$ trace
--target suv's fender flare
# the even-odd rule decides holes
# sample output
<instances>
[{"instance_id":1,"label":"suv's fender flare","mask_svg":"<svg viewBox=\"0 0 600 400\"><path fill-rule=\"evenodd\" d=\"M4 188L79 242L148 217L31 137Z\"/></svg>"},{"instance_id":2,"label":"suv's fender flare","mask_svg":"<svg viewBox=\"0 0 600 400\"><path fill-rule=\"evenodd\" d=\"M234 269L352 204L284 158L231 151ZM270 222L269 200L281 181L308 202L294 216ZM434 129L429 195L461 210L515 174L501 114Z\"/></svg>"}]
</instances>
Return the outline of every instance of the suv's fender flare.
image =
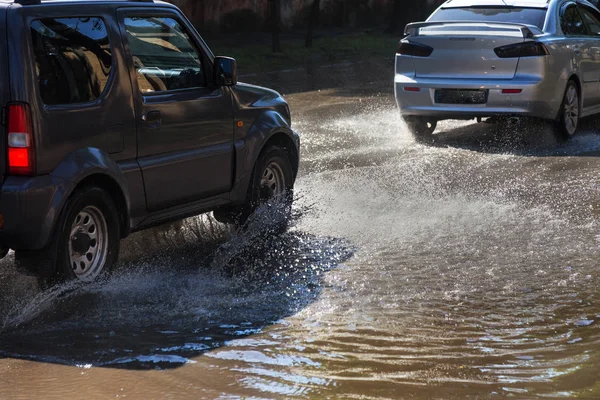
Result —
<instances>
[{"instance_id":1,"label":"suv's fender flare","mask_svg":"<svg viewBox=\"0 0 600 400\"><path fill-rule=\"evenodd\" d=\"M276 135L284 134L295 146L297 151L299 151L299 136L291 128L287 120L279 113L273 110L265 110L260 116L256 118L246 134L243 138L235 140L236 162L236 178L231 195L232 202L240 204L245 201L256 161L267 143L272 138ZM298 160L291 160L293 165L297 165Z\"/></svg>"},{"instance_id":2,"label":"suv's fender flare","mask_svg":"<svg viewBox=\"0 0 600 400\"><path fill-rule=\"evenodd\" d=\"M86 180L96 178L107 178L111 180L113 185L117 186L121 193L124 205L116 204L118 209L124 213L123 219L125 232L121 232L122 236L128 236L130 227L130 197L127 188L127 181L125 176L121 169L117 164L108 154L97 148L83 148L70 153L49 175L60 179L63 183L62 187L54 193L45 226L51 226L51 230L48 234L47 244L49 243L51 236L54 231L58 218L67 200L80 185L85 184Z\"/></svg>"}]
</instances>

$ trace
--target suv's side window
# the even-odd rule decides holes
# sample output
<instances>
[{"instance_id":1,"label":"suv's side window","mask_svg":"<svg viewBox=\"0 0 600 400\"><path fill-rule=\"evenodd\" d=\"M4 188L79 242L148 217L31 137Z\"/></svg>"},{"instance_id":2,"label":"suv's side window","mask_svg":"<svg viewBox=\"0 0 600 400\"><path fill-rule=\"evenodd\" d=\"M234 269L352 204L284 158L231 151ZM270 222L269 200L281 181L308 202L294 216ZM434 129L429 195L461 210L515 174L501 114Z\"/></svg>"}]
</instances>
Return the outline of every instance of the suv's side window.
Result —
<instances>
[{"instance_id":1,"label":"suv's side window","mask_svg":"<svg viewBox=\"0 0 600 400\"><path fill-rule=\"evenodd\" d=\"M586 27L579 13L575 4L571 4L566 7L563 12L561 19L561 27L565 35L570 36L578 36L587 35Z\"/></svg>"},{"instance_id":2,"label":"suv's side window","mask_svg":"<svg viewBox=\"0 0 600 400\"><path fill-rule=\"evenodd\" d=\"M183 89L206 87L206 81L200 54L186 30L180 22L170 17L127 17L124 22L136 72L139 89L144 93L160 92Z\"/></svg>"},{"instance_id":3,"label":"suv's side window","mask_svg":"<svg viewBox=\"0 0 600 400\"><path fill-rule=\"evenodd\" d=\"M107 31L104 21L97 17L77 17L75 18L44 18L33 21L31 25L31 31L39 88L43 102L48 105L64 105L91 102L100 98L107 85L112 69L112 53Z\"/></svg>"},{"instance_id":4,"label":"suv's side window","mask_svg":"<svg viewBox=\"0 0 600 400\"><path fill-rule=\"evenodd\" d=\"M584 6L580 6L579 10L582 17L589 31L590 35L595 36L600 35L600 15L594 10L588 7Z\"/></svg>"}]
</instances>

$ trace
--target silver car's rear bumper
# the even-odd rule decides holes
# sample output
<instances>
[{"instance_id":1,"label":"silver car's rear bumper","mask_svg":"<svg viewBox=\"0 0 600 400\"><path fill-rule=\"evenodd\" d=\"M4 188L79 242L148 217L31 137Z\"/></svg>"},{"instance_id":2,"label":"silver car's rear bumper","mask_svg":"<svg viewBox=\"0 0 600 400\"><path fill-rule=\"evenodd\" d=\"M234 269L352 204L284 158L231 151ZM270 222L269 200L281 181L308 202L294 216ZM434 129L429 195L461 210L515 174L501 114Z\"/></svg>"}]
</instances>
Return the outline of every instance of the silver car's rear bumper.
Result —
<instances>
[{"instance_id":1,"label":"silver car's rear bumper","mask_svg":"<svg viewBox=\"0 0 600 400\"><path fill-rule=\"evenodd\" d=\"M557 81L551 82L547 79L521 79L517 78L508 80L452 79L436 79L414 78L401 74L395 74L395 90L396 100L402 115L409 115L430 116L439 119L466 118L482 117L502 115L518 115L552 119L556 118L562 98L556 95ZM439 104L435 102L435 93L436 89L457 89L484 90L488 91L486 104ZM519 94L503 94L502 89L521 89ZM407 91L406 88L416 88L420 91Z\"/></svg>"},{"instance_id":2,"label":"silver car's rear bumper","mask_svg":"<svg viewBox=\"0 0 600 400\"><path fill-rule=\"evenodd\" d=\"M446 78L417 77L411 57L396 55L395 89L398 106L402 115L415 115L428 116L441 119L485 117L500 115L518 115L552 119L557 117L566 84L566 75L558 71L553 71L547 57L530 57L521 59L512 79L493 79L467 78L454 76ZM439 89L455 89L484 90L488 91L486 104L440 104L435 102L435 92ZM502 93L503 89L518 89L522 91L517 94ZM442 62L438 66L440 75L444 76L444 66ZM406 88L418 88L418 91L407 91Z\"/></svg>"}]
</instances>

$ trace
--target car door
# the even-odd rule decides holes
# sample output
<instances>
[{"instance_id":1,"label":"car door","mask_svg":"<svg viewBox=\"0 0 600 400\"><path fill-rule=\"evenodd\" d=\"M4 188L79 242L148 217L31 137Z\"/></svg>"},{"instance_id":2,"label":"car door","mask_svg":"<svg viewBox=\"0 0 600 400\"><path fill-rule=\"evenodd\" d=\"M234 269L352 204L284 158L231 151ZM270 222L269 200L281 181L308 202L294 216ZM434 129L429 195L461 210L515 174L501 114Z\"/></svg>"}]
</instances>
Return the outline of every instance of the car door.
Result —
<instances>
[{"instance_id":1,"label":"car door","mask_svg":"<svg viewBox=\"0 0 600 400\"><path fill-rule=\"evenodd\" d=\"M188 22L178 11L168 8L149 7L145 8L123 8L118 11L120 25L128 55L134 92L137 120L138 160L143 176L148 211L155 211L228 193L231 189L233 180L233 114L231 94L227 88L216 87L212 81L212 56Z\"/></svg>"},{"instance_id":2,"label":"car door","mask_svg":"<svg viewBox=\"0 0 600 400\"><path fill-rule=\"evenodd\" d=\"M567 47L571 49L574 58L581 71L583 106L587 107L593 104L593 99L597 86L596 67L592 56L588 31L575 2L569 2L561 8L560 22L562 30L566 37L566 41Z\"/></svg>"},{"instance_id":3,"label":"car door","mask_svg":"<svg viewBox=\"0 0 600 400\"><path fill-rule=\"evenodd\" d=\"M592 8L583 4L579 4L579 10L583 20L586 25L588 33L588 44L590 48L590 52L594 67L593 78L595 82L586 95L590 105L596 105L600 104L600 14Z\"/></svg>"}]
</instances>

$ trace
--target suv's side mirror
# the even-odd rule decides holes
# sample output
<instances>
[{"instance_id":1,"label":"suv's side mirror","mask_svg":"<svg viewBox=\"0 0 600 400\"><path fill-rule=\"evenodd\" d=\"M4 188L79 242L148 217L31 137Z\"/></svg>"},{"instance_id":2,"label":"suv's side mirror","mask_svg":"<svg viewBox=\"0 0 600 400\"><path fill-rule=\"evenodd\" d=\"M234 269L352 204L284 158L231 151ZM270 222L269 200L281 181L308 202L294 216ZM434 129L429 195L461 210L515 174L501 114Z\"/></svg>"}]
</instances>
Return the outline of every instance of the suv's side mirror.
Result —
<instances>
[{"instance_id":1,"label":"suv's side mirror","mask_svg":"<svg viewBox=\"0 0 600 400\"><path fill-rule=\"evenodd\" d=\"M214 60L215 82L218 86L235 86L237 83L237 64L235 58L217 56Z\"/></svg>"}]
</instances>

